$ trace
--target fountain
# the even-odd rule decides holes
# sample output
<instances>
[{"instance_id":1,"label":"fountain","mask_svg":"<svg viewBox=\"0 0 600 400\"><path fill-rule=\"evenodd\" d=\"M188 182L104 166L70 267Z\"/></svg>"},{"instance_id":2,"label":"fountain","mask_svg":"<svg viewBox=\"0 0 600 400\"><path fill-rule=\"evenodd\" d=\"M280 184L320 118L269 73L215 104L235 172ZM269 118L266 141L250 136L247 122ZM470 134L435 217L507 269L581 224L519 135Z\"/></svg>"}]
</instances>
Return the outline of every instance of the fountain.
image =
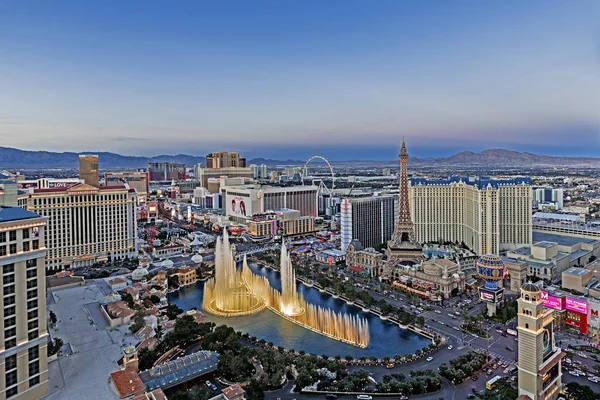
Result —
<instances>
[{"instance_id":1,"label":"fountain","mask_svg":"<svg viewBox=\"0 0 600 400\"><path fill-rule=\"evenodd\" d=\"M284 243L282 244L281 257L281 280L282 288L281 293L273 288L266 277L254 274L248 266L246 257L244 258L241 271L236 268L232 249L226 232L217 242L215 253L215 276L206 282L204 292L202 304L206 311L215 315L232 317L253 314L267 308L276 314L302 327L330 338L364 348L369 344L369 331L368 322L362 318L342 313L337 313L329 309L314 305L306 302L296 289L296 280L290 256Z\"/></svg>"}]
</instances>

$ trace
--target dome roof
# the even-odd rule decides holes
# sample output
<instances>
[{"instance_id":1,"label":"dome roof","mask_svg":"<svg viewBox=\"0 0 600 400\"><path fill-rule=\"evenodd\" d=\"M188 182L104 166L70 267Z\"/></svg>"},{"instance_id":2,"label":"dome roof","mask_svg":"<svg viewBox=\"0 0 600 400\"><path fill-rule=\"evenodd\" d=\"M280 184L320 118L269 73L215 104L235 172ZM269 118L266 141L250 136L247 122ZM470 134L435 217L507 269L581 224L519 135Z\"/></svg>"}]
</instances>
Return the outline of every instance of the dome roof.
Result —
<instances>
[{"instance_id":1,"label":"dome roof","mask_svg":"<svg viewBox=\"0 0 600 400\"><path fill-rule=\"evenodd\" d=\"M540 288L535 284L531 282L527 282L521 286L521 290L535 293L540 292Z\"/></svg>"},{"instance_id":2,"label":"dome roof","mask_svg":"<svg viewBox=\"0 0 600 400\"><path fill-rule=\"evenodd\" d=\"M167 268L171 268L173 265L173 261L168 259L167 259L160 263L161 267Z\"/></svg>"},{"instance_id":3,"label":"dome roof","mask_svg":"<svg viewBox=\"0 0 600 400\"><path fill-rule=\"evenodd\" d=\"M202 263L203 261L203 257L201 255L197 254L191 257L191 261L197 264Z\"/></svg>"},{"instance_id":4,"label":"dome roof","mask_svg":"<svg viewBox=\"0 0 600 400\"><path fill-rule=\"evenodd\" d=\"M140 267L138 268L136 268L132 273L132 279L135 280L141 280L148 274L148 270L146 268Z\"/></svg>"}]
</instances>

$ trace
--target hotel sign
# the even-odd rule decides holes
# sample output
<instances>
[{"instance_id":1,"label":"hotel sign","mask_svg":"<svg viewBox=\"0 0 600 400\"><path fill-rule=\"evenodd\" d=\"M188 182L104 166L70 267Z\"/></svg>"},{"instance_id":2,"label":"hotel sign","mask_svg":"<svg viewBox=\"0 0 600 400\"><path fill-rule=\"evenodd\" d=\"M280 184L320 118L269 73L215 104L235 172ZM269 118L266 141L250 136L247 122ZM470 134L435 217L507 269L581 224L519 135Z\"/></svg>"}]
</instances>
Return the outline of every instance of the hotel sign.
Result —
<instances>
[{"instance_id":1,"label":"hotel sign","mask_svg":"<svg viewBox=\"0 0 600 400\"><path fill-rule=\"evenodd\" d=\"M590 308L589 325L595 328L600 328L600 303L599 303L595 301L590 301Z\"/></svg>"},{"instance_id":2,"label":"hotel sign","mask_svg":"<svg viewBox=\"0 0 600 400\"><path fill-rule=\"evenodd\" d=\"M546 307L558 310L563 310L562 299L560 298L549 295L547 291L541 291L540 294L540 298L543 302L543 305Z\"/></svg>"}]
</instances>

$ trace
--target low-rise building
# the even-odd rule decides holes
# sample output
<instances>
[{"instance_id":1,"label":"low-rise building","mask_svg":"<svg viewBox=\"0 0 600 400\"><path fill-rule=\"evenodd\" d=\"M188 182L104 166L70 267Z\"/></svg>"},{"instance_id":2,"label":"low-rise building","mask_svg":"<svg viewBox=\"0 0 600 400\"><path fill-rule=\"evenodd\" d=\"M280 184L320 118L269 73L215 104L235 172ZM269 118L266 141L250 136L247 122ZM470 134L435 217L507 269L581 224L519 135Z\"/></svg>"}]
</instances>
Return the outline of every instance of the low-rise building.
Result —
<instances>
[{"instance_id":1,"label":"low-rise building","mask_svg":"<svg viewBox=\"0 0 600 400\"><path fill-rule=\"evenodd\" d=\"M197 279L196 269L191 267L183 267L177 270L177 272L173 275L177 277L179 286L185 286L195 284Z\"/></svg>"},{"instance_id":2,"label":"low-rise building","mask_svg":"<svg viewBox=\"0 0 600 400\"><path fill-rule=\"evenodd\" d=\"M135 315L135 311L129 308L125 301L118 301L114 302L111 302L103 306L100 306L104 316L107 321L111 327L119 326L130 322L132 317Z\"/></svg>"},{"instance_id":3,"label":"low-rise building","mask_svg":"<svg viewBox=\"0 0 600 400\"><path fill-rule=\"evenodd\" d=\"M416 264L411 266L406 265L398 266L394 271L393 276L395 281L394 285L404 290L426 298L430 298L434 300L441 300L441 297L448 299L452 296L462 293L465 289L465 274L461 270L459 265L448 259L441 258L424 261L420 264Z\"/></svg>"},{"instance_id":4,"label":"low-rise building","mask_svg":"<svg viewBox=\"0 0 600 400\"><path fill-rule=\"evenodd\" d=\"M343 263L346 259L346 255L344 251L333 249L327 249L316 253L315 257L316 261L327 264L339 264Z\"/></svg>"},{"instance_id":5,"label":"low-rise building","mask_svg":"<svg viewBox=\"0 0 600 400\"><path fill-rule=\"evenodd\" d=\"M259 237L266 236L291 236L309 233L315 231L314 217L310 216L302 216L298 210L287 209L283 208L255 214L248 220L248 234Z\"/></svg>"},{"instance_id":6,"label":"low-rise building","mask_svg":"<svg viewBox=\"0 0 600 400\"><path fill-rule=\"evenodd\" d=\"M593 276L593 272L591 270L584 268L573 267L568 269L562 273L562 281L561 285L563 289L567 289L576 291L580 293L584 293L586 284L591 280Z\"/></svg>"},{"instance_id":7,"label":"low-rise building","mask_svg":"<svg viewBox=\"0 0 600 400\"><path fill-rule=\"evenodd\" d=\"M152 252L153 258L160 259L173 257L183 254L184 246L179 244L174 243L170 243L164 246L160 246L153 248Z\"/></svg>"},{"instance_id":8,"label":"low-rise building","mask_svg":"<svg viewBox=\"0 0 600 400\"><path fill-rule=\"evenodd\" d=\"M366 248L365 250L359 240L353 240L348 246L346 252L346 265L350 268L359 268L367 272L368 275L372 277L376 277L379 270L383 265L383 254L377 251L373 248Z\"/></svg>"},{"instance_id":9,"label":"low-rise building","mask_svg":"<svg viewBox=\"0 0 600 400\"><path fill-rule=\"evenodd\" d=\"M127 281L125 278L121 277L114 277L116 278L109 279L107 283L113 292L116 292L123 289L128 286L127 285Z\"/></svg>"}]
</instances>

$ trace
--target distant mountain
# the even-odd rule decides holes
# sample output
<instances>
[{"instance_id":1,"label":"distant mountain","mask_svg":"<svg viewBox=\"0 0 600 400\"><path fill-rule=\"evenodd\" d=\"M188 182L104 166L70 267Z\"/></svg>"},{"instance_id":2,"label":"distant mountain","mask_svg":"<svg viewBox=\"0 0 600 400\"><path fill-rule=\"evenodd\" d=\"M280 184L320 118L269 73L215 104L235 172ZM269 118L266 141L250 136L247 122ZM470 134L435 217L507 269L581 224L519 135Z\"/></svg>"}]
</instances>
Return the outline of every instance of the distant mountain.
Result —
<instances>
[{"instance_id":1,"label":"distant mountain","mask_svg":"<svg viewBox=\"0 0 600 400\"><path fill-rule=\"evenodd\" d=\"M44 151L27 151L5 147L0 147L0 169L70 168L78 169L78 154L98 154L100 169L125 168L146 168L149 161L159 161L185 163L189 168L198 163L205 163L205 157L182 154L174 155L161 155L150 157L126 156L108 152L84 152L80 153L68 152L60 153ZM573 166L579 167L583 166L600 167L600 158L582 157L556 157L540 155L524 152L519 152L502 149L490 149L477 153L466 151L444 158L422 158L410 157L410 165L485 166L502 166L507 167L530 166L556 166L560 167ZM277 160L261 158L247 160L247 164L265 164L270 166L281 165L303 165L306 161L294 160ZM397 161L380 162L376 161L346 161L333 164L369 164L373 165L384 164L396 165Z\"/></svg>"},{"instance_id":2,"label":"distant mountain","mask_svg":"<svg viewBox=\"0 0 600 400\"><path fill-rule=\"evenodd\" d=\"M539 155L526 152L519 152L502 149L490 149L476 153L468 151L461 152L449 157L432 159L422 159L415 162L420 164L424 163L450 165L477 166L560 166L583 166L587 165L596 167L600 166L600 158L582 157L558 157Z\"/></svg>"}]
</instances>

